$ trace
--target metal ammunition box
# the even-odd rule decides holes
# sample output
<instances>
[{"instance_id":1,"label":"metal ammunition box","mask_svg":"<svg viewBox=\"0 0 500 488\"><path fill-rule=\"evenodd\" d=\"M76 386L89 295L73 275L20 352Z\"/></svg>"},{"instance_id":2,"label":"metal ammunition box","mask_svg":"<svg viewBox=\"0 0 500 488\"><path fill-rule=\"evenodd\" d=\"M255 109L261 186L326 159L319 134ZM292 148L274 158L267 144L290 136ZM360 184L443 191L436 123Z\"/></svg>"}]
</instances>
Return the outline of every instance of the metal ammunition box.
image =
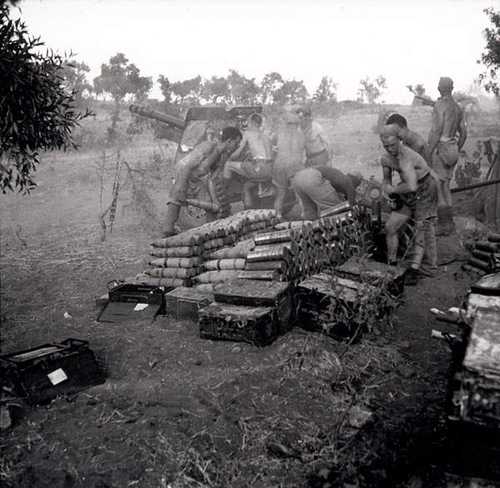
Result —
<instances>
[{"instance_id":1,"label":"metal ammunition box","mask_svg":"<svg viewBox=\"0 0 500 488\"><path fill-rule=\"evenodd\" d=\"M213 303L200 310L199 319L199 323L200 337L208 339L237 341L240 342L246 342L254 345L263 346L271 343L279 336L279 328L276 322L274 313L272 307L248 307L236 305Z\"/></svg>"},{"instance_id":2,"label":"metal ammunition box","mask_svg":"<svg viewBox=\"0 0 500 488\"><path fill-rule=\"evenodd\" d=\"M165 294L166 310L166 314L178 320L191 320L197 322L198 320L199 310L209 304L213 301L213 296L209 293L205 293L195 289L186 287L179 287Z\"/></svg>"},{"instance_id":3,"label":"metal ammunition box","mask_svg":"<svg viewBox=\"0 0 500 488\"><path fill-rule=\"evenodd\" d=\"M217 284L214 288L214 298L216 302L236 305L272 307L276 322L279 324L279 332L283 333L290 329L292 321L292 298L290 286L288 282L284 282L244 279L239 279Z\"/></svg>"},{"instance_id":4,"label":"metal ammunition box","mask_svg":"<svg viewBox=\"0 0 500 488\"><path fill-rule=\"evenodd\" d=\"M0 386L4 386L12 390L14 394L25 399L30 404L35 404L47 402L60 395L72 394L94 385L103 383L105 378L103 370L98 363L87 341L75 339L67 339L59 343L42 345L38 347L0 356Z\"/></svg>"}]
</instances>

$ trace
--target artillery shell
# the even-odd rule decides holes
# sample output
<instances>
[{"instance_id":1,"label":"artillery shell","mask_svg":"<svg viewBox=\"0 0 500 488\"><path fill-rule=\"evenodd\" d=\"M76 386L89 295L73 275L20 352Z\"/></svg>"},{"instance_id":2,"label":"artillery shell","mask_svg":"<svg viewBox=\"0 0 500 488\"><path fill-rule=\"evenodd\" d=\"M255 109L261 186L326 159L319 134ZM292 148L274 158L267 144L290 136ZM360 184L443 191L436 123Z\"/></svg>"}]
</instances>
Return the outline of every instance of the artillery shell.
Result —
<instances>
[{"instance_id":1,"label":"artillery shell","mask_svg":"<svg viewBox=\"0 0 500 488\"><path fill-rule=\"evenodd\" d=\"M285 229L287 230L276 231L258 235L254 238L256 246L263 245L291 241L294 236L292 229Z\"/></svg>"},{"instance_id":2,"label":"artillery shell","mask_svg":"<svg viewBox=\"0 0 500 488\"><path fill-rule=\"evenodd\" d=\"M199 256L201 253L201 246L183 246L181 247L172 247L166 248L156 247L152 247L150 251L150 255L154 257L161 258L182 257L186 257Z\"/></svg>"},{"instance_id":3,"label":"artillery shell","mask_svg":"<svg viewBox=\"0 0 500 488\"><path fill-rule=\"evenodd\" d=\"M499 246L500 248L500 246L495 243L486 241L479 241L475 243L475 248L482 251L489 252L496 252L500 251Z\"/></svg>"},{"instance_id":4,"label":"artillery shell","mask_svg":"<svg viewBox=\"0 0 500 488\"><path fill-rule=\"evenodd\" d=\"M245 270L246 271L242 271L238 274L238 278L243 279L261 280L266 281L281 281L281 277L278 271L276 270L253 271L249 271Z\"/></svg>"},{"instance_id":5,"label":"artillery shell","mask_svg":"<svg viewBox=\"0 0 500 488\"><path fill-rule=\"evenodd\" d=\"M339 214L344 213L350 210L351 210L351 206L348 201L345 201L340 203L321 212L320 216L322 217L326 217Z\"/></svg>"},{"instance_id":6,"label":"artillery shell","mask_svg":"<svg viewBox=\"0 0 500 488\"><path fill-rule=\"evenodd\" d=\"M285 246L281 246L274 249L269 249L259 250L258 247L247 255L247 263L258 261L272 261L289 258L290 254L290 250Z\"/></svg>"},{"instance_id":7,"label":"artillery shell","mask_svg":"<svg viewBox=\"0 0 500 488\"><path fill-rule=\"evenodd\" d=\"M208 271L213 270L241 270L245 269L245 259L239 259L219 259L206 261L204 264L204 268Z\"/></svg>"},{"instance_id":8,"label":"artillery shell","mask_svg":"<svg viewBox=\"0 0 500 488\"><path fill-rule=\"evenodd\" d=\"M277 270L284 271L287 267L287 263L281 260L275 261L263 261L247 262L245 266L245 270L252 271L273 270Z\"/></svg>"},{"instance_id":9,"label":"artillery shell","mask_svg":"<svg viewBox=\"0 0 500 488\"><path fill-rule=\"evenodd\" d=\"M481 275L483 275L486 273L483 269L477 268L469 264L463 264L461 268L465 271L477 273Z\"/></svg>"},{"instance_id":10,"label":"artillery shell","mask_svg":"<svg viewBox=\"0 0 500 488\"><path fill-rule=\"evenodd\" d=\"M488 272L492 269L489 263L481 260L477 258L469 258L470 259L466 263L476 268L482 269L484 271Z\"/></svg>"},{"instance_id":11,"label":"artillery shell","mask_svg":"<svg viewBox=\"0 0 500 488\"><path fill-rule=\"evenodd\" d=\"M499 233L495 233L491 232L492 233L489 233L487 237L488 241L498 243L500 243L500 235Z\"/></svg>"},{"instance_id":12,"label":"artillery shell","mask_svg":"<svg viewBox=\"0 0 500 488\"><path fill-rule=\"evenodd\" d=\"M178 279L190 278L197 275L199 272L199 268L155 268L145 271L146 275L156 278L180 278Z\"/></svg>"},{"instance_id":13,"label":"artillery shell","mask_svg":"<svg viewBox=\"0 0 500 488\"><path fill-rule=\"evenodd\" d=\"M186 234L182 233L177 235L165 238L155 240L150 244L154 247L162 248L177 247L189 246L198 245L203 241L202 236L198 234Z\"/></svg>"},{"instance_id":14,"label":"artillery shell","mask_svg":"<svg viewBox=\"0 0 500 488\"><path fill-rule=\"evenodd\" d=\"M225 270L221 271L208 271L200 274L194 277L193 280L198 283L210 283L221 282L236 279L238 275L241 271L239 270Z\"/></svg>"},{"instance_id":15,"label":"artillery shell","mask_svg":"<svg viewBox=\"0 0 500 488\"><path fill-rule=\"evenodd\" d=\"M202 263L202 259L199 257L193 257L189 258L173 258L155 259L150 261L148 265L155 267L183 268L190 268L198 266Z\"/></svg>"},{"instance_id":16,"label":"artillery shell","mask_svg":"<svg viewBox=\"0 0 500 488\"><path fill-rule=\"evenodd\" d=\"M473 250L472 252L472 256L486 262L491 263L494 259L494 254L479 250Z\"/></svg>"}]
</instances>

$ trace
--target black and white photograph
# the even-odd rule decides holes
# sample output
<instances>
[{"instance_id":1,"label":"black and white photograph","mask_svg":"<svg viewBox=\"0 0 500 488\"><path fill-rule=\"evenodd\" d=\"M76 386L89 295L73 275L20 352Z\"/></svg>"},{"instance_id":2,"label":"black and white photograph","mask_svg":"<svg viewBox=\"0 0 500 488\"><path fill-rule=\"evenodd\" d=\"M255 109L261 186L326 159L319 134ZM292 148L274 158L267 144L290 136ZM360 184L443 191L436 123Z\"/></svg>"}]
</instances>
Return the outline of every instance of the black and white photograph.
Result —
<instances>
[{"instance_id":1,"label":"black and white photograph","mask_svg":"<svg viewBox=\"0 0 500 488\"><path fill-rule=\"evenodd\" d=\"M500 488L500 2L491 0L0 0L0 488Z\"/></svg>"}]
</instances>

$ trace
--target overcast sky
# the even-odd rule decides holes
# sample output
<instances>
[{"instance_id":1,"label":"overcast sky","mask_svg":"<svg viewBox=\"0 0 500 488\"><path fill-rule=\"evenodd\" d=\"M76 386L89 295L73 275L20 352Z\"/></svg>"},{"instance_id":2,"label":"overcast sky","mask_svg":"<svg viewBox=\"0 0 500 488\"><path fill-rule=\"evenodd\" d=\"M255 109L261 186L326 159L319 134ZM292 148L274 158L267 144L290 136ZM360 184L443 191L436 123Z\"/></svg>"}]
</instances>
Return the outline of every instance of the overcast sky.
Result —
<instances>
[{"instance_id":1,"label":"overcast sky","mask_svg":"<svg viewBox=\"0 0 500 488\"><path fill-rule=\"evenodd\" d=\"M23 0L20 4L22 15L31 33L41 36L48 47L60 52L71 50L91 68L90 79L98 75L102 63L118 52L122 52L147 76L152 76L154 82L161 73L174 82L199 75L206 77L226 75L230 68L259 81L266 72L278 71L285 77L304 81L309 91L313 93L323 75L330 76L338 85L339 99L355 98L360 79L369 76L373 78L380 74L387 78L388 88L383 98L389 103L409 103L412 97L404 86L423 82L429 95L437 97L436 87L439 76L452 76L457 90L467 90L481 69L476 63L485 44L482 32L489 22L482 9L491 6L499 8L499 0L229 0ZM157 85L150 95L160 97Z\"/></svg>"}]
</instances>

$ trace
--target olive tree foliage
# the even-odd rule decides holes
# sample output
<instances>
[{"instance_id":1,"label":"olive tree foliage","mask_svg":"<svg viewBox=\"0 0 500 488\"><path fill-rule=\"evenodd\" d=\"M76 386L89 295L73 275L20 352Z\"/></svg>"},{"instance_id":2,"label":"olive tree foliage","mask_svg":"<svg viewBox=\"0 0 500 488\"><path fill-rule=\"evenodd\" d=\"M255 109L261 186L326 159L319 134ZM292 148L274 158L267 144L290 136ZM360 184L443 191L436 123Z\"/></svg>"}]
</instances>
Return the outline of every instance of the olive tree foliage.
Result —
<instances>
[{"instance_id":1,"label":"olive tree foliage","mask_svg":"<svg viewBox=\"0 0 500 488\"><path fill-rule=\"evenodd\" d=\"M500 66L500 10L496 11L492 8L484 9L484 11L492 24L484 30L484 34L486 41L485 49L477 63L483 64L486 69L483 73L479 75L479 80L484 86L486 91L500 97L500 90L499 81L497 77L497 72Z\"/></svg>"},{"instance_id":2,"label":"olive tree foliage","mask_svg":"<svg viewBox=\"0 0 500 488\"><path fill-rule=\"evenodd\" d=\"M360 80L360 87L358 90L358 102L365 102L369 104L377 103L387 86L385 76L379 75L375 80L371 80L368 76L364 79Z\"/></svg>"},{"instance_id":3,"label":"olive tree foliage","mask_svg":"<svg viewBox=\"0 0 500 488\"><path fill-rule=\"evenodd\" d=\"M267 104L277 103L280 91L283 86L285 82L281 74L277 72L271 72L264 75L260 85L260 91L262 103Z\"/></svg>"},{"instance_id":4,"label":"olive tree foliage","mask_svg":"<svg viewBox=\"0 0 500 488\"><path fill-rule=\"evenodd\" d=\"M332 78L327 76L323 76L318 87L313 95L313 100L317 102L335 102L337 99L336 90L337 92L337 84L333 82Z\"/></svg>"},{"instance_id":5,"label":"olive tree foliage","mask_svg":"<svg viewBox=\"0 0 500 488\"><path fill-rule=\"evenodd\" d=\"M152 87L152 79L149 77L144 77L140 75L140 70L132 63L130 63L126 56L122 53L118 53L110 58L109 63L101 65L101 73L98 77L94 78L94 90L96 94L108 94L113 98L115 105L112 117L112 124L109 130L109 135L111 139L114 135L122 103L129 94L137 101L144 101Z\"/></svg>"},{"instance_id":6,"label":"olive tree foliage","mask_svg":"<svg viewBox=\"0 0 500 488\"><path fill-rule=\"evenodd\" d=\"M74 92L68 90L64 82L64 74L65 58L51 52L42 53L41 49L44 45L40 38L31 36L22 20L12 18L10 8L5 2L0 2L0 186L3 193L10 191L28 192L36 185L32 176L40 162L40 151L76 147L71 135L72 129L89 113L81 113L76 109Z\"/></svg>"},{"instance_id":7,"label":"olive tree foliage","mask_svg":"<svg viewBox=\"0 0 500 488\"><path fill-rule=\"evenodd\" d=\"M83 62L79 62L73 59L69 59L64 63L62 75L64 79L64 83L67 89L74 93L75 97L75 101L79 107L84 106L86 100L90 98L93 91L93 86L87 81L87 74L91 69Z\"/></svg>"}]
</instances>

